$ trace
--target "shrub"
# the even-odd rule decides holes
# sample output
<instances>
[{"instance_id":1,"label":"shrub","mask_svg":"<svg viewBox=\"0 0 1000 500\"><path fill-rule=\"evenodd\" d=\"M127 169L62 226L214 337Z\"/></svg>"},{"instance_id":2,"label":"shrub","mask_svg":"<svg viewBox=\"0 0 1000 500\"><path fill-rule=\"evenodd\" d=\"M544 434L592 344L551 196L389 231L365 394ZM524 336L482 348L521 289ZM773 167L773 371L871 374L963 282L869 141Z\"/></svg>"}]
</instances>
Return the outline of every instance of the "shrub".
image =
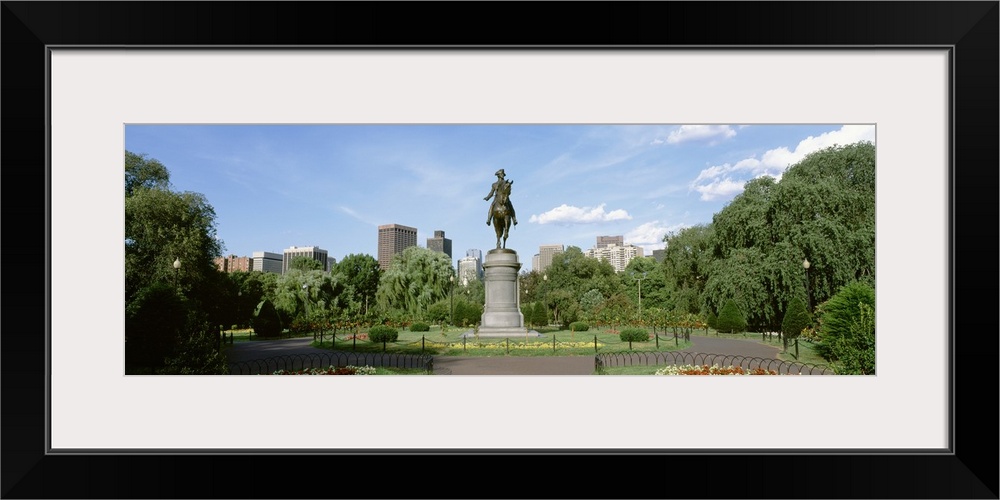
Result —
<instances>
[{"instance_id":1,"label":"shrub","mask_svg":"<svg viewBox=\"0 0 1000 500\"><path fill-rule=\"evenodd\" d=\"M428 332L430 328L428 324L421 322L414 322L410 327L411 332Z\"/></svg>"},{"instance_id":2,"label":"shrub","mask_svg":"<svg viewBox=\"0 0 1000 500\"><path fill-rule=\"evenodd\" d=\"M747 322L734 301L730 298L724 305L720 311L716 323L717 325L716 330L732 333L742 332L747 328Z\"/></svg>"},{"instance_id":3,"label":"shrub","mask_svg":"<svg viewBox=\"0 0 1000 500\"><path fill-rule=\"evenodd\" d=\"M398 338L398 331L394 328L383 325L377 325L370 328L368 333L369 339L372 343L395 342Z\"/></svg>"},{"instance_id":4,"label":"shrub","mask_svg":"<svg viewBox=\"0 0 1000 500\"><path fill-rule=\"evenodd\" d=\"M589 330L589 324L585 322L574 322L569 325L569 329L574 332L578 331L583 332Z\"/></svg>"},{"instance_id":5,"label":"shrub","mask_svg":"<svg viewBox=\"0 0 1000 500\"><path fill-rule=\"evenodd\" d=\"M717 321L717 317L715 313L711 311L709 311L708 315L706 320L707 324L710 328L718 330Z\"/></svg>"},{"instance_id":6,"label":"shrub","mask_svg":"<svg viewBox=\"0 0 1000 500\"><path fill-rule=\"evenodd\" d=\"M279 336L282 330L281 322L276 309L270 300L265 299L259 303L252 319L252 326L256 334L262 337L274 337Z\"/></svg>"},{"instance_id":7,"label":"shrub","mask_svg":"<svg viewBox=\"0 0 1000 500\"><path fill-rule=\"evenodd\" d=\"M875 300L875 291L871 286L860 282L855 282L842 287L834 296L820 306L818 315L820 343L816 349L819 354L829 361L837 360L837 355L831 347L838 343L838 337L852 336L854 324L863 319L862 306L868 306L874 316Z\"/></svg>"},{"instance_id":8,"label":"shrub","mask_svg":"<svg viewBox=\"0 0 1000 500\"><path fill-rule=\"evenodd\" d=\"M799 336L803 329L810 325L811 319L805 305L798 297L791 299L781 324L781 331L786 339L793 339Z\"/></svg>"},{"instance_id":9,"label":"shrub","mask_svg":"<svg viewBox=\"0 0 1000 500\"><path fill-rule=\"evenodd\" d=\"M624 328L619 333L620 339L624 342L642 342L649 341L649 334L647 330L640 328Z\"/></svg>"}]
</instances>

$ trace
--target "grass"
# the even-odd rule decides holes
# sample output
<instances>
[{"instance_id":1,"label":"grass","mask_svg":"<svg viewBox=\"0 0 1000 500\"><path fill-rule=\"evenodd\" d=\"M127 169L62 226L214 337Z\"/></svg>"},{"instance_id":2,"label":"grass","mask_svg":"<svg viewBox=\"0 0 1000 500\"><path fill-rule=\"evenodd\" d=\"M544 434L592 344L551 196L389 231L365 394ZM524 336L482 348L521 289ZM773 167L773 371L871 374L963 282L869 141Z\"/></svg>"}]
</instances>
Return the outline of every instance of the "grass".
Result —
<instances>
[{"instance_id":1,"label":"grass","mask_svg":"<svg viewBox=\"0 0 1000 500\"><path fill-rule=\"evenodd\" d=\"M573 332L555 327L534 328L543 335L539 337L512 336L508 338L461 338L470 329L450 327L444 330L439 326L432 326L429 332L413 332L402 329L396 342L385 344L386 352L414 354L428 354L446 356L577 356L592 355L598 352L629 351L629 343L620 341L617 333L601 328L594 329L584 332ZM352 332L338 332L333 343L329 341L331 332L326 332L323 343L316 341L311 344L318 348L364 352L383 352L382 344L375 344L360 336L355 342ZM661 332L658 347L656 340L632 343L632 350L651 351L669 351L688 348L691 344L681 339L675 343L672 337L665 337ZM595 351L595 336L597 345Z\"/></svg>"}]
</instances>

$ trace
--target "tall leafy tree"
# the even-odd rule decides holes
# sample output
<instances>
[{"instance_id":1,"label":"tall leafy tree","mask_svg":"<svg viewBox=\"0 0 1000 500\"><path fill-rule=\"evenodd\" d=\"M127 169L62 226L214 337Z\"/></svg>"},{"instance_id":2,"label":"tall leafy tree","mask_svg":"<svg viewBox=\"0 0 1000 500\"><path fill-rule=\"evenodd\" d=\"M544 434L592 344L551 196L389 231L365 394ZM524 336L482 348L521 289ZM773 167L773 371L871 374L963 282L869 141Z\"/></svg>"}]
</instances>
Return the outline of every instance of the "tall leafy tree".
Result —
<instances>
[{"instance_id":1,"label":"tall leafy tree","mask_svg":"<svg viewBox=\"0 0 1000 500\"><path fill-rule=\"evenodd\" d=\"M699 313L704 307L702 294L710 274L710 270L715 257L714 227L709 223L690 227L666 235L664 240L667 244L664 250L664 258L661 264L666 282L665 286L670 291L674 309L686 313Z\"/></svg>"},{"instance_id":2,"label":"tall leafy tree","mask_svg":"<svg viewBox=\"0 0 1000 500\"><path fill-rule=\"evenodd\" d=\"M455 274L449 258L446 254L415 246L406 249L400 254L395 256L386 272L381 277L376 297L379 306L386 312L393 310L402 311L414 318L422 318L430 305L439 300L447 298L452 282L448 279Z\"/></svg>"},{"instance_id":3,"label":"tall leafy tree","mask_svg":"<svg viewBox=\"0 0 1000 500\"><path fill-rule=\"evenodd\" d=\"M159 160L149 158L146 154L137 154L126 150L125 155L125 197L131 196L135 190L141 187L150 188L155 187L165 189L169 189L169 171Z\"/></svg>"},{"instance_id":4,"label":"tall leafy tree","mask_svg":"<svg viewBox=\"0 0 1000 500\"><path fill-rule=\"evenodd\" d=\"M355 310L366 314L370 307L375 305L375 298L382 273L381 269L376 258L367 254L350 254L337 264L333 272L341 276L350 300Z\"/></svg>"}]
</instances>

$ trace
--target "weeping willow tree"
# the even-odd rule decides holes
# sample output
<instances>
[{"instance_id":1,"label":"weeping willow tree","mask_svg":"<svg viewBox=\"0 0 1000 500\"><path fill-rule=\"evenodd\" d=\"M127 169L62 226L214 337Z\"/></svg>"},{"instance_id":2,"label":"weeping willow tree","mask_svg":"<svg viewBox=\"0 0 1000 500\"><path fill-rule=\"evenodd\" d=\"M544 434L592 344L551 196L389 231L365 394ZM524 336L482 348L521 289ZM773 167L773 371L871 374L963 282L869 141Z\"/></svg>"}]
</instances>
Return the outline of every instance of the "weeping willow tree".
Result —
<instances>
[{"instance_id":1,"label":"weeping willow tree","mask_svg":"<svg viewBox=\"0 0 1000 500\"><path fill-rule=\"evenodd\" d=\"M765 176L746 183L743 192L713 217L712 258L702 298L708 309L718 311L727 300L734 300L744 313L751 329L779 330L788 305L794 297L807 297L807 304L814 306L832 297L838 289L848 283L859 281L874 285L875 227L875 146L868 141L850 145L835 146L810 154L798 163L789 167L779 182Z\"/></svg>"},{"instance_id":2,"label":"weeping willow tree","mask_svg":"<svg viewBox=\"0 0 1000 500\"><path fill-rule=\"evenodd\" d=\"M443 253L419 247L409 247L393 258L389 268L382 274L376 296L377 303L383 312L401 311L412 319L425 319L429 307L437 301L447 298L451 284L450 279L454 274L449 257Z\"/></svg>"}]
</instances>

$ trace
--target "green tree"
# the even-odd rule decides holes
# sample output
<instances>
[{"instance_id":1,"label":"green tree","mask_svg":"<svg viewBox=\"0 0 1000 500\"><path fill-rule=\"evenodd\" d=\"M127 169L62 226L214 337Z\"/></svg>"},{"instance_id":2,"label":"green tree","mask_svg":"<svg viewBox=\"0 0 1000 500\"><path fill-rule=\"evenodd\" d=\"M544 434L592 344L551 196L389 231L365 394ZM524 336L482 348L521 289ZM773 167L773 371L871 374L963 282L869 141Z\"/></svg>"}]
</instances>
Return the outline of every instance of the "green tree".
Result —
<instances>
[{"instance_id":1,"label":"green tree","mask_svg":"<svg viewBox=\"0 0 1000 500\"><path fill-rule=\"evenodd\" d=\"M348 254L342 261L338 263L333 271L340 275L347 291L345 292L357 311L367 314L370 306L375 306L375 298L382 272L377 260L373 256L366 254Z\"/></svg>"},{"instance_id":2,"label":"green tree","mask_svg":"<svg viewBox=\"0 0 1000 500\"><path fill-rule=\"evenodd\" d=\"M283 326L279 316L272 302L267 299L263 299L258 305L253 315L252 324L255 333L260 336L266 338L279 336L283 330Z\"/></svg>"},{"instance_id":3,"label":"green tree","mask_svg":"<svg viewBox=\"0 0 1000 500\"><path fill-rule=\"evenodd\" d=\"M173 353L184 332L188 317L188 308L185 300L172 285L161 283L154 283L140 290L125 310L126 358L125 362L128 371L134 372L138 369L149 368L154 373L164 365L165 359Z\"/></svg>"},{"instance_id":4,"label":"green tree","mask_svg":"<svg viewBox=\"0 0 1000 500\"><path fill-rule=\"evenodd\" d=\"M317 260L306 256L296 256L289 261L288 268L290 269L295 269L301 271L311 271L315 270L324 271L324 265Z\"/></svg>"},{"instance_id":5,"label":"green tree","mask_svg":"<svg viewBox=\"0 0 1000 500\"><path fill-rule=\"evenodd\" d=\"M125 155L125 196L130 197L137 188L154 188L169 189L169 171L159 160L149 158L144 154L136 154L126 150Z\"/></svg>"},{"instance_id":6,"label":"green tree","mask_svg":"<svg viewBox=\"0 0 1000 500\"><path fill-rule=\"evenodd\" d=\"M811 319L806 307L802 300L795 296L790 302L784 315L781 326L781 331L783 335L783 340L787 351L787 341L798 337L804 328L808 327L811 323Z\"/></svg>"},{"instance_id":7,"label":"green tree","mask_svg":"<svg viewBox=\"0 0 1000 500\"><path fill-rule=\"evenodd\" d=\"M733 333L745 331L747 324L745 319L736 302L731 299L726 301L720 311L716 322L718 326L717 330Z\"/></svg>"},{"instance_id":8,"label":"green tree","mask_svg":"<svg viewBox=\"0 0 1000 500\"><path fill-rule=\"evenodd\" d=\"M875 289L865 282L857 281L844 286L832 297L817 308L817 320L819 324L819 335L820 341L814 350L829 361L838 361L837 344L852 346L862 345L850 338L858 331L857 323L863 319L863 307L867 307L871 312L870 316L874 317L875 305ZM874 338L874 329L871 334Z\"/></svg>"},{"instance_id":9,"label":"green tree","mask_svg":"<svg viewBox=\"0 0 1000 500\"><path fill-rule=\"evenodd\" d=\"M342 306L340 299L344 287L338 280L338 276L333 276L320 270L303 271L296 269L289 269L286 273L278 277L275 292L270 298L286 326L291 325L292 321L296 320L300 322L312 319L329 319L335 316L340 310Z\"/></svg>"},{"instance_id":10,"label":"green tree","mask_svg":"<svg viewBox=\"0 0 1000 500\"><path fill-rule=\"evenodd\" d=\"M832 342L829 349L836 361L833 365L838 374L849 374L872 375L876 373L875 360L875 310L870 306L861 302L858 308L858 315L849 325L848 334L835 337Z\"/></svg>"},{"instance_id":11,"label":"green tree","mask_svg":"<svg viewBox=\"0 0 1000 500\"><path fill-rule=\"evenodd\" d=\"M382 276L376 296L376 300L383 311L388 312L395 309L404 312L414 318L423 318L429 306L435 302L449 297L451 283L449 279L455 274L447 254L415 246L406 249L400 254L394 256L389 268Z\"/></svg>"},{"instance_id":12,"label":"green tree","mask_svg":"<svg viewBox=\"0 0 1000 500\"><path fill-rule=\"evenodd\" d=\"M548 324L548 317L546 309L543 303L539 302L535 302L533 308L532 307L531 323L536 326L544 326Z\"/></svg>"},{"instance_id":13,"label":"green tree","mask_svg":"<svg viewBox=\"0 0 1000 500\"><path fill-rule=\"evenodd\" d=\"M702 294L709 276L714 259L714 229L712 224L689 227L665 236L666 247L664 251L664 258L660 265L665 281L665 292L669 296L664 308L669 310L672 302L673 309L691 313L700 312L703 307Z\"/></svg>"},{"instance_id":14,"label":"green tree","mask_svg":"<svg viewBox=\"0 0 1000 500\"><path fill-rule=\"evenodd\" d=\"M231 306L235 304L227 290L229 283L215 267L214 258L222 253L224 247L216 232L215 212L204 196L198 193L171 191L168 171L161 163L148 157L127 152L125 158L124 242L125 248L125 309L135 308L140 291L157 284L167 284L183 297L186 311L175 319L183 325L167 351L174 352L180 348L189 350L205 347L204 343L193 342L193 337L201 333L206 322L214 334L210 349L215 349L218 338L215 327L232 318ZM140 338L145 327L134 321L126 323L126 337ZM212 353L201 353L205 356L188 356L177 358L193 360L210 358ZM127 356L134 351L127 348Z\"/></svg>"}]
</instances>

